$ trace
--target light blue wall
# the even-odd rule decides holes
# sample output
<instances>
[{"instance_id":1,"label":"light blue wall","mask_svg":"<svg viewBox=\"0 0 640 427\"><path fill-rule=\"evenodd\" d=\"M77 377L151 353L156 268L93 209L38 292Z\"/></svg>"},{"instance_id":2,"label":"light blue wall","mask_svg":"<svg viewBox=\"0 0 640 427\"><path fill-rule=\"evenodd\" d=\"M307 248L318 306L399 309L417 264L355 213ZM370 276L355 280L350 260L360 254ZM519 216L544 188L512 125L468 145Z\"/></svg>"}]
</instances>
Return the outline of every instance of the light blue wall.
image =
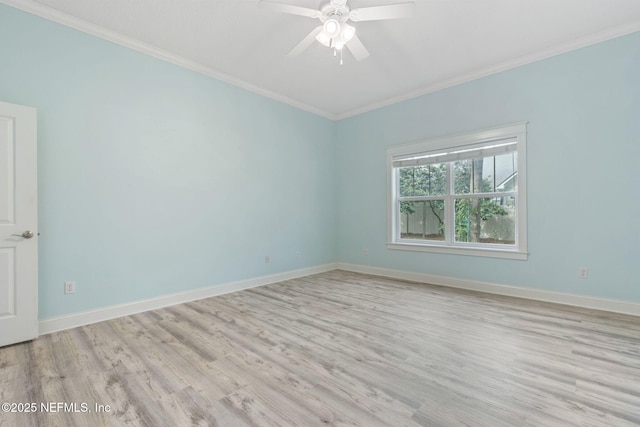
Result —
<instances>
[{"instance_id":1,"label":"light blue wall","mask_svg":"<svg viewBox=\"0 0 640 427\"><path fill-rule=\"evenodd\" d=\"M339 192L339 259L344 262L495 283L640 302L640 284L635 268L640 262L639 238L640 230L640 32L494 75L338 122ZM528 120L528 220L529 260L524 261L386 250L386 148L392 145L503 125ZM589 269L589 279L577 279L577 269L584 266ZM369 256L364 256L363 248L368 248Z\"/></svg>"},{"instance_id":2,"label":"light blue wall","mask_svg":"<svg viewBox=\"0 0 640 427\"><path fill-rule=\"evenodd\" d=\"M335 123L198 74L0 4L0 100L37 107L39 140L40 319L337 261L534 288L640 302L640 291L633 267L639 261L640 207L637 165L640 158L640 34L631 35L447 89ZM386 250L386 148L392 145L518 122L528 120L529 261L520 261ZM64 296L63 282L75 279L78 292ZM577 279L575 270L583 265L589 268L588 280ZM264 264L264 255L271 255L271 264Z\"/></svg>"},{"instance_id":3,"label":"light blue wall","mask_svg":"<svg viewBox=\"0 0 640 427\"><path fill-rule=\"evenodd\" d=\"M336 261L335 234L335 126L333 122L40 18L0 5L0 100L37 107L39 140L39 299L41 319L203 287ZM76 280L77 292L72 295L63 295L63 282ZM271 264L265 264L264 255L271 255Z\"/></svg>"}]
</instances>

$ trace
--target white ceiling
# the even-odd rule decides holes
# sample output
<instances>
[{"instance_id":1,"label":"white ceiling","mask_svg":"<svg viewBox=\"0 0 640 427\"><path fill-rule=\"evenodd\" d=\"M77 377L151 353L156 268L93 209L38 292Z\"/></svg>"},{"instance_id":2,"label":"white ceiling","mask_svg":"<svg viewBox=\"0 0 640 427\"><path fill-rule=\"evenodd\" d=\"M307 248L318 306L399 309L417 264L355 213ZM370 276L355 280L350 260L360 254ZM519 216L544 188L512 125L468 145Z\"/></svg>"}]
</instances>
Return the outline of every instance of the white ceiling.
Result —
<instances>
[{"instance_id":1,"label":"white ceiling","mask_svg":"<svg viewBox=\"0 0 640 427\"><path fill-rule=\"evenodd\" d=\"M318 25L318 20L259 9L255 0L1 0L5 3L170 61L332 119L342 118L425 93L629 33L640 31L640 0L416 0L415 16L405 19L353 23L359 37L372 55L358 63L347 51L341 67L330 49L316 42L300 56L288 57L286 53ZM348 0L352 8L398 3L409 0ZM276 0L315 9L325 2L320 0Z\"/></svg>"}]
</instances>

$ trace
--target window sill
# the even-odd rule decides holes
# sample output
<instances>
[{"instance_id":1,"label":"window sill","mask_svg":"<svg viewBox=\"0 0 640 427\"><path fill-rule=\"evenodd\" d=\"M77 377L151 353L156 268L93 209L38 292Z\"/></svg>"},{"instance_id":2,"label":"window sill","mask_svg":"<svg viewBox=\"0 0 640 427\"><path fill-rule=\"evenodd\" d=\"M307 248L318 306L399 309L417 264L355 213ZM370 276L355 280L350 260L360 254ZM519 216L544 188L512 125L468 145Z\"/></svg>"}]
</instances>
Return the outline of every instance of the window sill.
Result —
<instances>
[{"instance_id":1,"label":"window sill","mask_svg":"<svg viewBox=\"0 0 640 427\"><path fill-rule=\"evenodd\" d=\"M496 248L477 248L428 244L402 243L394 242L392 243L387 243L387 248L393 250L398 250L441 253L448 254L497 258L521 260L527 260L529 253L511 249L508 250Z\"/></svg>"}]
</instances>

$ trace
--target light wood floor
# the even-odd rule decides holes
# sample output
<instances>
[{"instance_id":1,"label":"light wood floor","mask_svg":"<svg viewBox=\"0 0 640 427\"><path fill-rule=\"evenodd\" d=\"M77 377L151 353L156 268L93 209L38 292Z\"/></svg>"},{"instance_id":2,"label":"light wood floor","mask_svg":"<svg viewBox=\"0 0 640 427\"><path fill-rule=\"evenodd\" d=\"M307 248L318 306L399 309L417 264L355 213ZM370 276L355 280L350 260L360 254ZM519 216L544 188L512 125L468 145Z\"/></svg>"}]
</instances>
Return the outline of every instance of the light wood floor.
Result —
<instances>
[{"instance_id":1,"label":"light wood floor","mask_svg":"<svg viewBox=\"0 0 640 427\"><path fill-rule=\"evenodd\" d=\"M113 425L178 426L305 426L328 425L365 426L640 426L640 318L625 316L436 287L340 271L335 271L42 336L33 342L0 348L0 402L30 403L53 402L84 404L91 412L40 412L33 414L0 413L0 426L90 426ZM111 412L95 413L95 404L110 405Z\"/></svg>"}]
</instances>

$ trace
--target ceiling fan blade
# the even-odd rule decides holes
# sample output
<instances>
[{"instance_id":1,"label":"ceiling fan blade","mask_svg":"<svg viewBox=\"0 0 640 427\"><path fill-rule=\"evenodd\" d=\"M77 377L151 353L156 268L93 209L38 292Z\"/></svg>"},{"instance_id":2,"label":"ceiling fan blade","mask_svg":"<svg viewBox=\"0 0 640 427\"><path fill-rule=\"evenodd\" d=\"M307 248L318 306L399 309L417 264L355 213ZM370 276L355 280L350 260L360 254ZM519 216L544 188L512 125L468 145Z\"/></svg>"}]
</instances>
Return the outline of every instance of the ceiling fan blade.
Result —
<instances>
[{"instance_id":1,"label":"ceiling fan blade","mask_svg":"<svg viewBox=\"0 0 640 427\"><path fill-rule=\"evenodd\" d=\"M352 21L366 21L390 19L405 18L411 16L415 9L415 2L406 2L397 4L378 6L360 8L351 10L349 17Z\"/></svg>"},{"instance_id":2,"label":"ceiling fan blade","mask_svg":"<svg viewBox=\"0 0 640 427\"><path fill-rule=\"evenodd\" d=\"M258 7L265 9L269 9L278 12L309 17L312 18L317 18L320 16L321 12L318 10L292 5L284 4L276 2L266 0L262 0L258 3Z\"/></svg>"},{"instance_id":3,"label":"ceiling fan blade","mask_svg":"<svg viewBox=\"0 0 640 427\"><path fill-rule=\"evenodd\" d=\"M360 40L355 34L350 41L346 45L357 61L361 61L369 56L369 53Z\"/></svg>"},{"instance_id":4,"label":"ceiling fan blade","mask_svg":"<svg viewBox=\"0 0 640 427\"><path fill-rule=\"evenodd\" d=\"M286 55L289 56L293 56L297 55L301 53L305 50L314 42L317 35L319 34L323 27L319 26L313 30L297 45Z\"/></svg>"}]
</instances>

